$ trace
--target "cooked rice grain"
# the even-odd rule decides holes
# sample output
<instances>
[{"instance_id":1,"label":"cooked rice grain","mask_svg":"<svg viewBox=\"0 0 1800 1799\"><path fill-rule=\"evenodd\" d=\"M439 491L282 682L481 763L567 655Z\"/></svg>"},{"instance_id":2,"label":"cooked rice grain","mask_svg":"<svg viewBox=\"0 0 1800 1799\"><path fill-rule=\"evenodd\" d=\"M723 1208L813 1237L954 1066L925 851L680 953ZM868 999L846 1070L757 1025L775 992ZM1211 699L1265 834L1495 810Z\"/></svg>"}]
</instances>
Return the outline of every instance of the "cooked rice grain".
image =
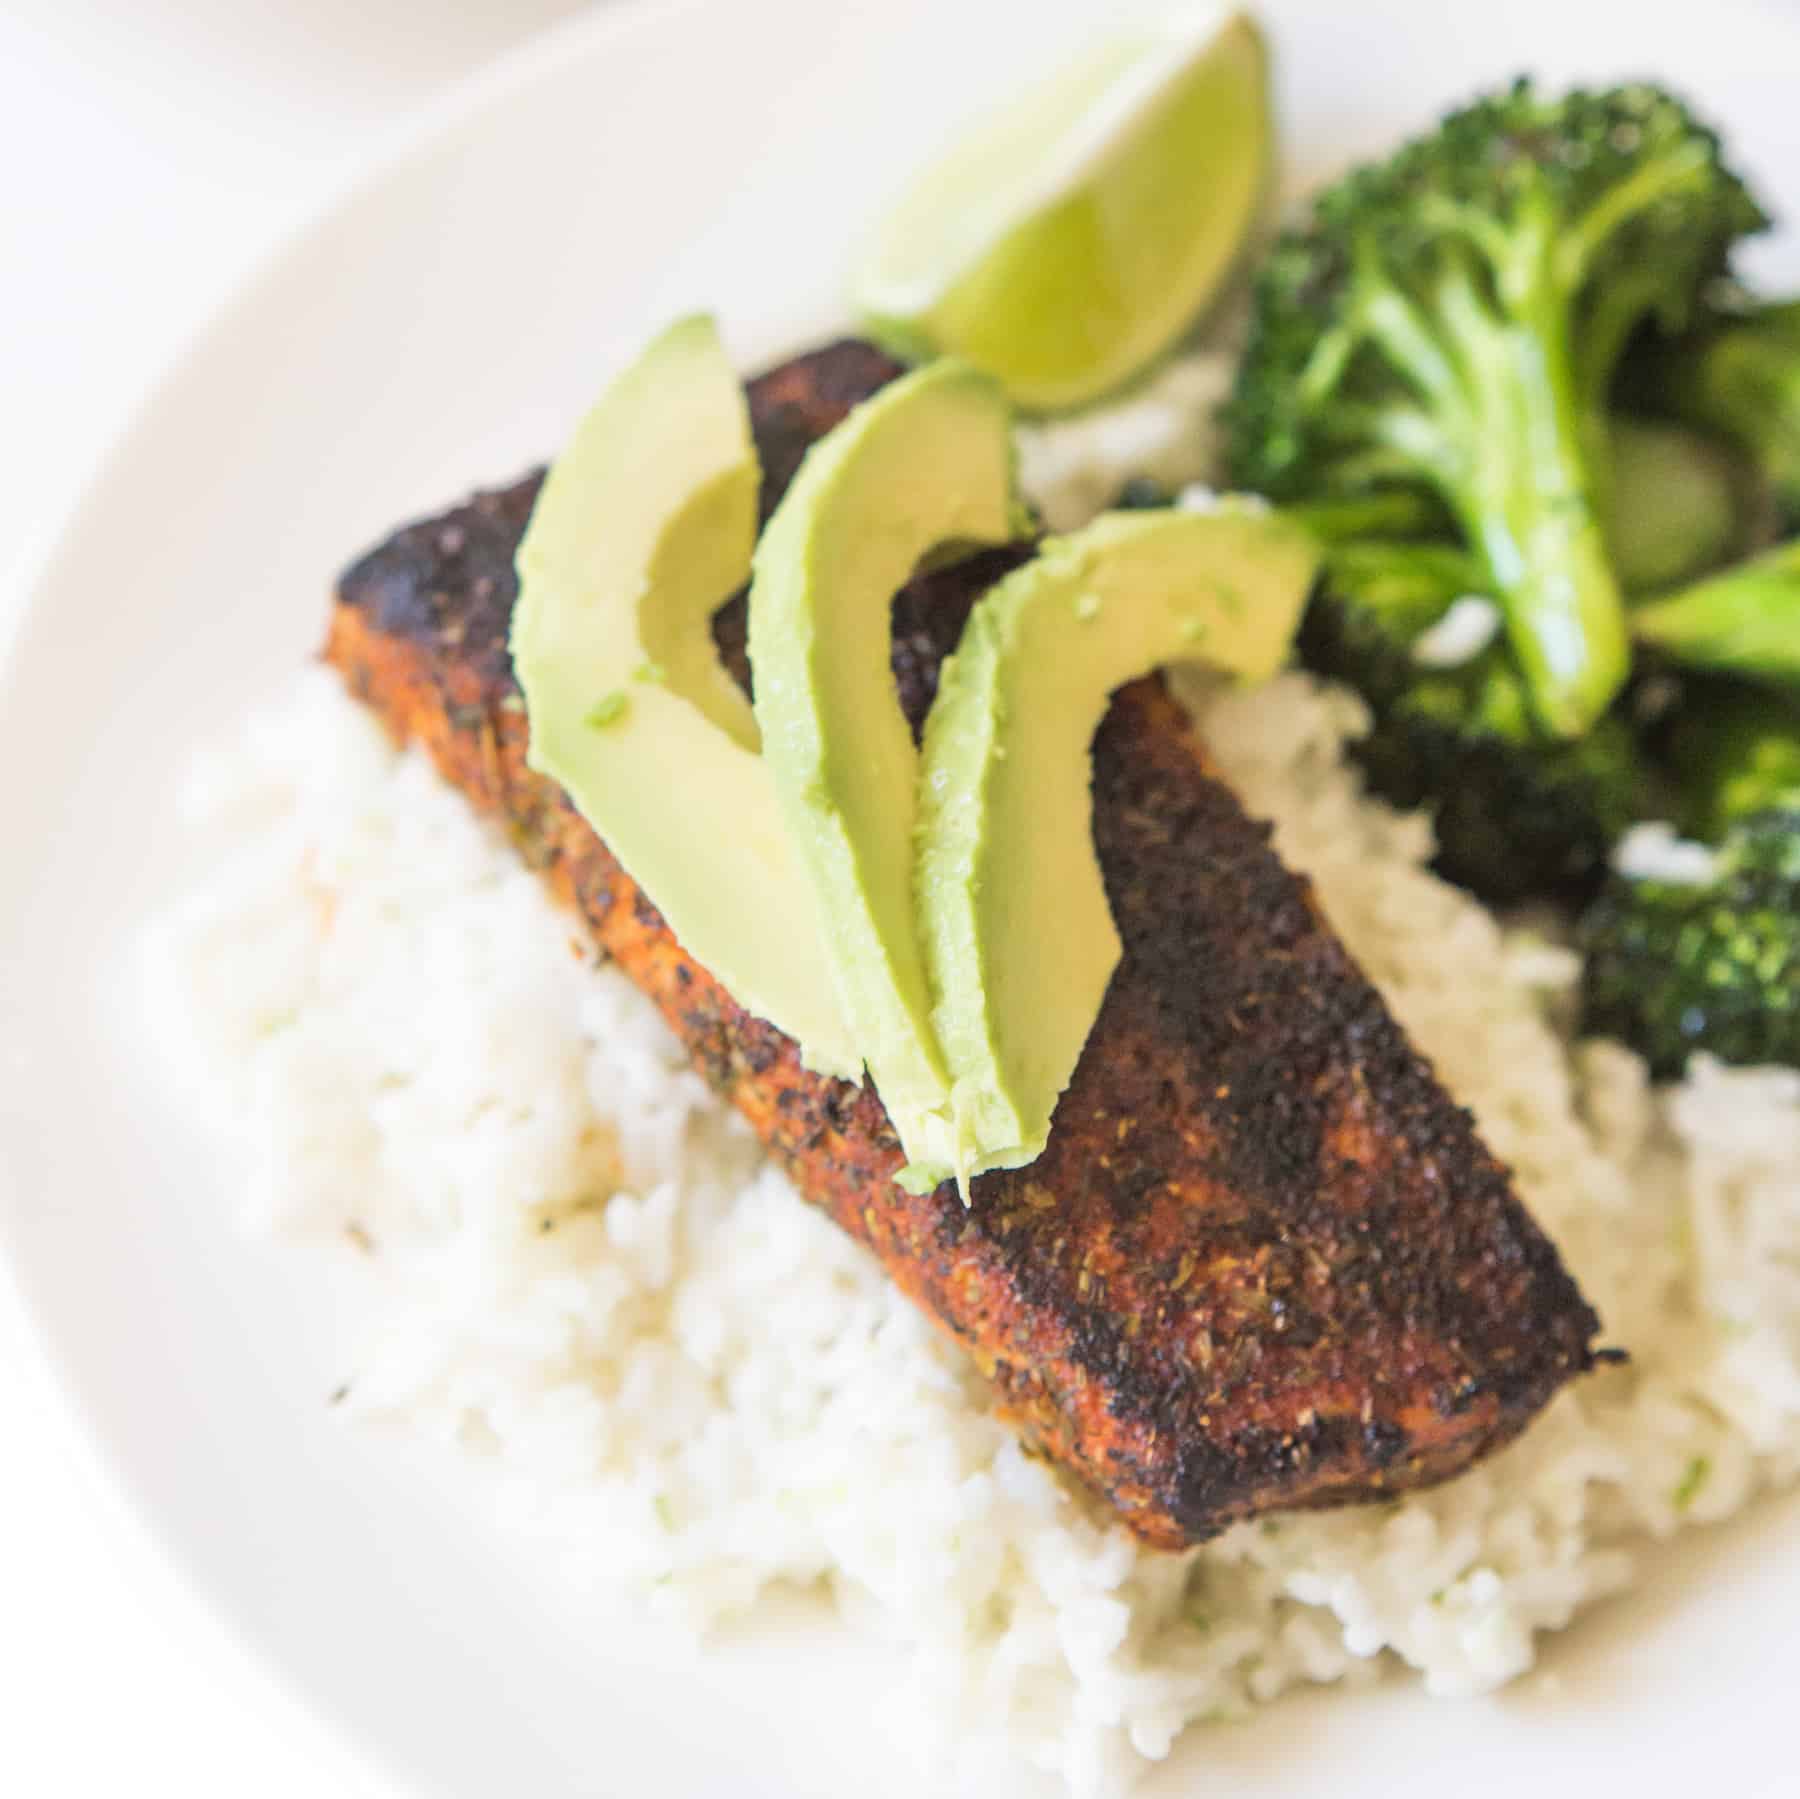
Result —
<instances>
[{"instance_id":1,"label":"cooked rice grain","mask_svg":"<svg viewBox=\"0 0 1800 1799\"><path fill-rule=\"evenodd\" d=\"M310 671L289 698L203 766L191 797L211 871L157 935L160 966L180 990L165 1010L212 1116L236 1132L255 1220L346 1248L346 1232L376 1247L393 1303L361 1357L347 1412L400 1414L504 1467L516 1521L566 1578L624 1583L700 1627L749 1609L772 1583L824 1581L910 1649L919 1737L997 1732L1080 1794L1116 1791L1194 1720L1234 1717L1289 1688L1409 1664L1436 1694L1478 1693L1530 1667L1539 1635L1628 1581L1648 1540L1727 1513L1800 1466L1800 1073L1697 1067L1683 1086L1657 1094L1632 1055L1565 1036L1574 961L1556 945L1516 932L1425 871L1429 826L1366 800L1341 752L1357 703L1296 673L1255 692L1198 695L1205 739L1251 809L1275 819L1280 851L1312 874L1336 926L1489 1137L1633 1362L1567 1390L1517 1445L1440 1490L1383 1506L1252 1524L1184 1557L1150 1553L1073 1496L984 1411L980 1380L857 1248L798 1200L625 978L585 953L576 923L416 755L397 754L327 673Z\"/></svg>"}]
</instances>

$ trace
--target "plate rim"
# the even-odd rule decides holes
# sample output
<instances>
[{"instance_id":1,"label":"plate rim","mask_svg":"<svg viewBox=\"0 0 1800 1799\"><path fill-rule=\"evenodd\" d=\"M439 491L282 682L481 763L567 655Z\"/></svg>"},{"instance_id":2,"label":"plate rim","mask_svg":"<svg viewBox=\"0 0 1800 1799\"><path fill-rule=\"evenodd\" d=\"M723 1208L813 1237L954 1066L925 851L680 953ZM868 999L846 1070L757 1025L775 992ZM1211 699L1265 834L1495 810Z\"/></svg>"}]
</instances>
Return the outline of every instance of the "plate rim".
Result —
<instances>
[{"instance_id":1,"label":"plate rim","mask_svg":"<svg viewBox=\"0 0 1800 1799\"><path fill-rule=\"evenodd\" d=\"M414 162L440 152L446 140L563 67L613 39L664 28L666 20L687 13L699 14L730 0L609 0L609 4L562 19L405 112L364 152L300 206L276 238L201 308L155 374L126 406L41 553L20 574L21 599L0 635L0 713L14 698L46 610L46 599L139 448L153 421L223 331L288 278L323 226ZM127 1469L97 1424L15 1259L13 1240L0 1210L0 1310L17 1322L37 1380L54 1401L58 1434L79 1458L84 1476L107 1509L174 1579L293 1729L304 1729L321 1753L389 1792L418 1792L418 1780L384 1739L331 1710L250 1627L198 1565L170 1544L132 1490ZM1765 18L1800 45L1800 10L1773 0L1726 0L1725 12Z\"/></svg>"}]
</instances>

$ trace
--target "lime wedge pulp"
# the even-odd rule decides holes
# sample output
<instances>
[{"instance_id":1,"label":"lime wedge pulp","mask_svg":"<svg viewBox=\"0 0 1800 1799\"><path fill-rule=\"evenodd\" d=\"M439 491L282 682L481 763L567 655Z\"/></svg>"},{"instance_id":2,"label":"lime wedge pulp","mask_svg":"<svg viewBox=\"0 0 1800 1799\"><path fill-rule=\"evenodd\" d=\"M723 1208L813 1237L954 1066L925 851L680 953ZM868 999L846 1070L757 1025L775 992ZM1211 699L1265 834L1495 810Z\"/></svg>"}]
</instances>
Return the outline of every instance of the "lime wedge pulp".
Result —
<instances>
[{"instance_id":1,"label":"lime wedge pulp","mask_svg":"<svg viewBox=\"0 0 1800 1799\"><path fill-rule=\"evenodd\" d=\"M1126 381L1168 348L1215 295L1253 227L1271 185L1272 132L1266 49L1254 23L1236 9L1191 6L1110 39L968 132L923 171L890 212L853 274L853 299L872 335L904 357L956 353L999 378L1019 405L1044 412L1080 406Z\"/></svg>"}]
</instances>

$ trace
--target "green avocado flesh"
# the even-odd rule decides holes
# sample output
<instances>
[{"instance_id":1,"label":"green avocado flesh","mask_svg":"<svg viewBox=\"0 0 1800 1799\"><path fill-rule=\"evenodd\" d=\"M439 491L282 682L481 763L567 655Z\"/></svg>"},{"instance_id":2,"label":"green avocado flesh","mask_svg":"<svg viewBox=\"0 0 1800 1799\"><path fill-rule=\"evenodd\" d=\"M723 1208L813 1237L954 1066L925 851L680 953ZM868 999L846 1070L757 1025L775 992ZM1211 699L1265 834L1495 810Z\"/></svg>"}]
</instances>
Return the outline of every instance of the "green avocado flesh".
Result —
<instances>
[{"instance_id":1,"label":"green avocado flesh","mask_svg":"<svg viewBox=\"0 0 1800 1799\"><path fill-rule=\"evenodd\" d=\"M944 673L924 734L916 903L933 1001L932 1023L952 1085L958 1174L1029 1163L1044 1149L1056 1101L1069 1082L1121 952L1092 840L1090 747L1113 690L1167 662L1198 661L1249 679L1267 678L1284 661L1316 571L1316 548L1305 530L1264 511L1227 502L1213 513L1152 512L1107 514L1076 535L1046 541L1038 558L1009 575L978 602Z\"/></svg>"},{"instance_id":2,"label":"green avocado flesh","mask_svg":"<svg viewBox=\"0 0 1800 1799\"><path fill-rule=\"evenodd\" d=\"M815 885L791 846L770 766L757 751L756 720L716 654L709 617L749 576L756 531L760 475L742 390L710 319L695 316L672 325L607 389L546 478L516 560L520 585L510 644L530 723L529 766L555 780L661 912L680 943L744 1005L798 1041L807 1065L822 1072L857 1079L863 1065L837 997Z\"/></svg>"},{"instance_id":3,"label":"green avocado flesh","mask_svg":"<svg viewBox=\"0 0 1800 1799\"><path fill-rule=\"evenodd\" d=\"M931 995L912 897L919 759L891 674L892 597L934 548L1005 542L1018 531L1008 406L995 380L948 359L896 381L859 407L811 449L756 550L748 619L756 719L795 850L815 886L842 1007L914 1170L951 1165L950 1084L931 1024Z\"/></svg>"},{"instance_id":4,"label":"green avocado flesh","mask_svg":"<svg viewBox=\"0 0 1800 1799\"><path fill-rule=\"evenodd\" d=\"M668 329L605 393L548 475L521 548L512 651L531 723L530 765L559 782L694 956L744 1005L799 1041L809 1067L855 1080L866 1062L910 1161L902 1178L915 1187L1035 1159L1121 954L1091 838L1089 745L1113 689L1168 661L1199 660L1253 679L1271 673L1286 654L1317 560L1307 532L1253 507L1109 515L1042 552L980 599L943 674L920 753L901 710L891 670L891 599L929 554L1009 541L1027 528L1014 497L1009 408L996 381L950 360L891 383L812 449L762 538L755 543L759 473L742 391L710 320L694 317ZM753 711L729 679L710 637L711 613L749 577Z\"/></svg>"}]
</instances>

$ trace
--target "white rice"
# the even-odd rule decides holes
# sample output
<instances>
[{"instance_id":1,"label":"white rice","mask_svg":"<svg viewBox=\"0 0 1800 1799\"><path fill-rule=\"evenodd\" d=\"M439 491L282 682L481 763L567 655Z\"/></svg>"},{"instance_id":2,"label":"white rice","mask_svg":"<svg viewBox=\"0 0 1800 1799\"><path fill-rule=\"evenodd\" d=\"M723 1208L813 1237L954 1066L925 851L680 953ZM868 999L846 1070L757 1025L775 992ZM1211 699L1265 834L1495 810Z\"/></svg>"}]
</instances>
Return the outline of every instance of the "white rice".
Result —
<instances>
[{"instance_id":1,"label":"white rice","mask_svg":"<svg viewBox=\"0 0 1800 1799\"><path fill-rule=\"evenodd\" d=\"M1413 662L1432 670L1462 667L1486 650L1500 631L1504 619L1496 602L1481 595L1465 594L1456 598L1442 617L1413 643L1411 654Z\"/></svg>"},{"instance_id":2,"label":"white rice","mask_svg":"<svg viewBox=\"0 0 1800 1799\"><path fill-rule=\"evenodd\" d=\"M1218 459L1214 414L1229 392L1236 362L1232 352L1215 346L1182 353L1161 365L1127 396L1075 416L1023 424L1016 431L1021 481L1053 531L1074 530L1115 499L1129 477L1144 477L1172 492L1190 488L1204 491Z\"/></svg>"},{"instance_id":3,"label":"white rice","mask_svg":"<svg viewBox=\"0 0 1800 1799\"><path fill-rule=\"evenodd\" d=\"M988 1734L1084 1794L1118 1791L1192 1721L1231 1718L1293 1686L1410 1667L1435 1694L1479 1693L1531 1666L1538 1636L1629 1581L1644 1547L1688 1521L1719 1519L1800 1468L1800 1073L1697 1067L1684 1085L1657 1095L1631 1055L1560 1034L1575 967L1567 952L1516 932L1425 872L1429 827L1364 799L1340 751L1357 703L1294 673L1255 693L1199 696L1206 740L1251 808L1276 819L1281 853L1313 874L1336 926L1486 1133L1633 1362L1565 1391L1517 1445L1440 1490L1388 1506L1264 1522L1183 1557L1149 1553L1069 1493L984 1411L979 1380L856 1247L797 1199L623 976L579 954L577 925L415 755L397 755L326 673L309 670L290 696L204 765L189 797L213 870L156 939L180 1049L197 1057L208 1112L236 1130L257 1225L374 1250L392 1285L391 1315L361 1353L346 1413L400 1414L504 1467L514 1523L569 1580L622 1584L700 1627L747 1611L773 1583L825 1581L849 1611L911 1647L916 1738L964 1748Z\"/></svg>"},{"instance_id":4,"label":"white rice","mask_svg":"<svg viewBox=\"0 0 1800 1799\"><path fill-rule=\"evenodd\" d=\"M1665 820L1636 824L1624 834L1612 852L1612 867L1633 880L1647 880L1676 885L1704 885L1716 879L1720 868L1717 853L1710 846L1682 838L1674 826Z\"/></svg>"}]
</instances>

